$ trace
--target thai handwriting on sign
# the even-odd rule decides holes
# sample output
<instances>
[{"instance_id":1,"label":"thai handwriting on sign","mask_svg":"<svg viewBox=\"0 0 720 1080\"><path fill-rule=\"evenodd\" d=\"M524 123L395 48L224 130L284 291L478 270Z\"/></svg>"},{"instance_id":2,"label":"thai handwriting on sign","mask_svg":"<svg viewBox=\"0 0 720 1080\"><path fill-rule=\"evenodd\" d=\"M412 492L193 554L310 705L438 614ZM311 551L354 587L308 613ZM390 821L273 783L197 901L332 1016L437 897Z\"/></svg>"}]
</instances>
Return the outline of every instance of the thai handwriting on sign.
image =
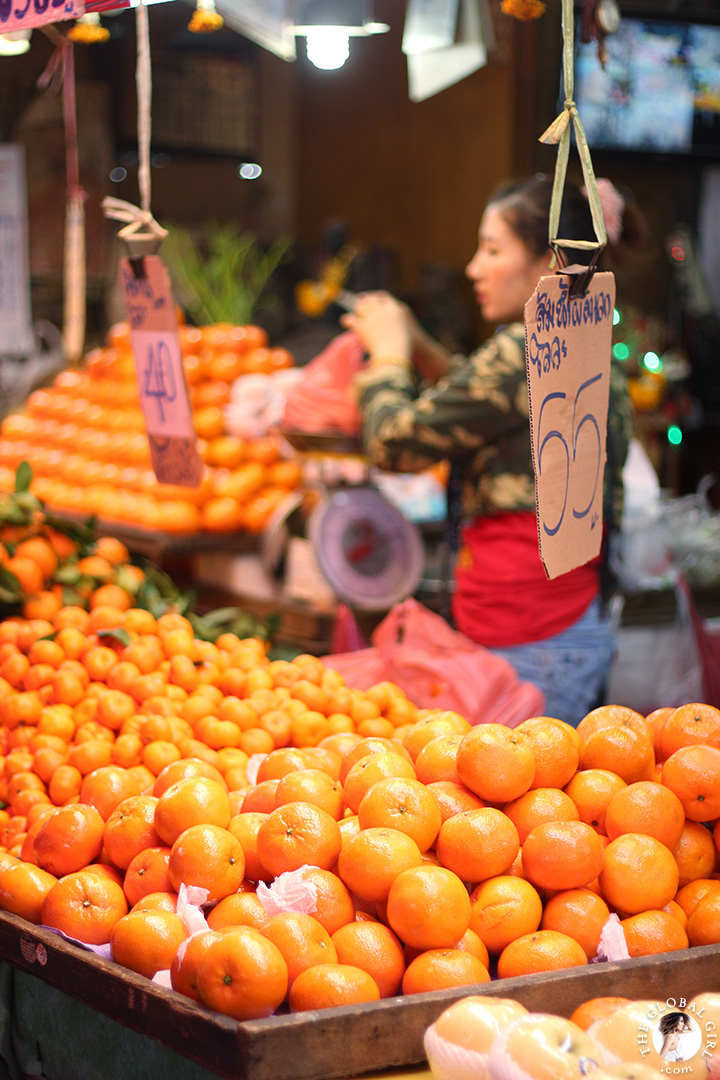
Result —
<instances>
[{"instance_id":1,"label":"thai handwriting on sign","mask_svg":"<svg viewBox=\"0 0 720 1080\"><path fill-rule=\"evenodd\" d=\"M136 277L126 265L122 270L123 279L122 284L126 305L127 317L131 330L136 330L144 327L151 313L162 311L168 307L167 298L163 295L156 295L153 285L148 277Z\"/></svg>"},{"instance_id":2,"label":"thai handwriting on sign","mask_svg":"<svg viewBox=\"0 0 720 1080\"><path fill-rule=\"evenodd\" d=\"M25 28L35 27L56 21L68 19L76 13L76 0L0 0L0 32L6 33Z\"/></svg>"},{"instance_id":3,"label":"thai handwriting on sign","mask_svg":"<svg viewBox=\"0 0 720 1080\"><path fill-rule=\"evenodd\" d=\"M561 277L559 281L559 296L555 299L551 298L548 290L539 290L537 297L537 330L541 333L557 330L564 330L570 327L598 326L612 316L613 308L613 301L609 291L602 291L596 294L570 300L568 295L571 282Z\"/></svg>"},{"instance_id":4,"label":"thai handwriting on sign","mask_svg":"<svg viewBox=\"0 0 720 1080\"><path fill-rule=\"evenodd\" d=\"M537 336L534 332L528 342L528 358L530 363L537 368L538 376L560 369L562 360L567 356L567 347L565 342L560 340L558 336L554 337L551 342L545 342L539 341Z\"/></svg>"},{"instance_id":5,"label":"thai handwriting on sign","mask_svg":"<svg viewBox=\"0 0 720 1080\"><path fill-rule=\"evenodd\" d=\"M586 425L590 425L591 437L593 432L597 445L597 454L594 460L595 469L591 470L592 480L592 493L585 507L572 506L572 516L578 520L587 517L594 503L603 462L601 461L602 443L598 422L592 411L585 412L578 421L578 416L582 408L579 404L580 396L587 390L602 379L602 375L597 374L581 384L575 395L572 414L572 428L570 434L570 446L562 431L552 428L543 435L543 418L547 407L549 413L553 402L564 401L567 397L565 392L557 391L547 394L542 401L538 421L538 438L539 442L537 458L539 475L542 475L542 458L545 447L552 440L558 440L565 456L565 485L562 507L557 521L550 526L543 518L542 527L547 535L554 536L562 526L566 511L572 469L577 461L578 444L582 430ZM590 519L591 530L597 525L598 516L596 512Z\"/></svg>"}]
</instances>

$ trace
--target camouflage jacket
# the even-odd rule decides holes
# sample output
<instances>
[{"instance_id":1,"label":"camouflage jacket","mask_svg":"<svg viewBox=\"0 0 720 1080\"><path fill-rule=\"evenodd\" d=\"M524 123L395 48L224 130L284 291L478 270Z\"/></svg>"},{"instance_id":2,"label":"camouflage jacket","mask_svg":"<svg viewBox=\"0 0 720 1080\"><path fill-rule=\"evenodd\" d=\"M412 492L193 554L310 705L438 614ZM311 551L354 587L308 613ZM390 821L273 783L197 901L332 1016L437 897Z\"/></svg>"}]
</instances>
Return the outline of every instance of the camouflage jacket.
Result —
<instances>
[{"instance_id":1,"label":"camouflage jacket","mask_svg":"<svg viewBox=\"0 0 720 1080\"><path fill-rule=\"evenodd\" d=\"M523 325L515 322L499 331L467 359L454 359L449 374L427 389L421 388L411 367L402 363L382 365L364 373L357 379L365 445L373 465L393 471L417 472L441 460L463 459L463 517L485 516L508 511L535 510L535 489L531 450ZM604 513L605 524L619 524L622 510L622 471L633 426L631 406L622 369L613 361L611 369Z\"/></svg>"}]
</instances>

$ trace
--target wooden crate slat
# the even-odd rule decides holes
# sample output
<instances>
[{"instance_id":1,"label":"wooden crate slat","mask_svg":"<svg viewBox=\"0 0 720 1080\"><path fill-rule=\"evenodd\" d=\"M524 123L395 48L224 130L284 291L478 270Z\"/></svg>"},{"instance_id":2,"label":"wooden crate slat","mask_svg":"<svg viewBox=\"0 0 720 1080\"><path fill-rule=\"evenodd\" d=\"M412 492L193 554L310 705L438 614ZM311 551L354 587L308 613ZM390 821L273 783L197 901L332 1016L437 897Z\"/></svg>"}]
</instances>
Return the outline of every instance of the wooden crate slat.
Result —
<instances>
[{"instance_id":1,"label":"wooden crate slat","mask_svg":"<svg viewBox=\"0 0 720 1080\"><path fill-rule=\"evenodd\" d=\"M0 957L16 967L39 978L79 1001L143 1034L152 1033L152 1037L187 1057L224 1076L237 1076L234 1065L237 1036L237 1023L155 984L149 980L68 942L52 932L33 927L21 919L3 912L0 916Z\"/></svg>"},{"instance_id":2,"label":"wooden crate slat","mask_svg":"<svg viewBox=\"0 0 720 1080\"><path fill-rule=\"evenodd\" d=\"M567 1017L581 1003L594 996L620 995L632 998L691 998L695 993L720 989L720 946L710 946L616 963L603 963L562 971L370 1003L238 1023L186 999L19 918L0 913L0 957L133 1030L148 1035L220 1076L241 1080L321 1080L425 1062L422 1041L425 1030L449 1004L472 993L515 998L532 1011L551 1011Z\"/></svg>"}]
</instances>

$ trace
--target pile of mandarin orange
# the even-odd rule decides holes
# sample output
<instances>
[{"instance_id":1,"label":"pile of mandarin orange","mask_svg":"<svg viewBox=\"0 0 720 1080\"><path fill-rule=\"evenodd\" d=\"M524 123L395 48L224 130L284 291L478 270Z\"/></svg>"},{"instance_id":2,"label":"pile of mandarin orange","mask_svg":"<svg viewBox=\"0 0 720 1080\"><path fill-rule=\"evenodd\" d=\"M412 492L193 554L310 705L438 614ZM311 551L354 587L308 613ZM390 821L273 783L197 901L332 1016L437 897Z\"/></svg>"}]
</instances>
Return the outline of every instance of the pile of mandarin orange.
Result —
<instances>
[{"instance_id":1,"label":"pile of mandarin orange","mask_svg":"<svg viewBox=\"0 0 720 1080\"><path fill-rule=\"evenodd\" d=\"M0 423L0 490L12 491L17 464L27 459L35 474L31 490L52 509L93 515L167 533L194 533L201 530L261 532L273 509L300 481L299 462L283 457L280 442L270 435L247 440L226 433L223 406L229 401L231 383L241 375L256 372L268 373L293 366L293 357L286 349L268 348L267 335L259 326L180 327L180 341L199 451L207 470L197 489L159 484L152 470L128 325L122 322L109 330L106 346L88 353L81 368L62 371L51 386L31 393L23 411L9 415Z\"/></svg>"},{"instance_id":2,"label":"pile of mandarin orange","mask_svg":"<svg viewBox=\"0 0 720 1080\"><path fill-rule=\"evenodd\" d=\"M548 717L531 718L513 730L494 723L472 727L456 713L416 709L397 686L384 682L362 692L348 688L340 675L311 655L271 662L261 641L222 635L215 644L195 640L184 617L100 605L89 611L63 606L51 620L13 618L0 623L0 712L3 754L0 907L91 944L110 943L115 961L149 977L166 970L176 991L240 1019L486 982L493 968L501 978L585 964L597 954L603 928L613 913L620 918L631 957L720 941L720 881L716 872L720 812L720 710L698 703L645 716L619 705L590 712L576 729ZM177 904L184 887L205 889L207 929L191 934ZM129 645L105 634L112 624L126 630Z\"/></svg>"},{"instance_id":3,"label":"pile of mandarin orange","mask_svg":"<svg viewBox=\"0 0 720 1080\"><path fill-rule=\"evenodd\" d=\"M117 625L118 613L136 605L137 596L146 577L146 571L132 563L128 548L114 537L100 537L81 548L72 537L48 526L40 513L38 519L28 526L3 525L0 529L0 566L16 578L22 596L18 603L24 619L50 621L67 603L89 609L107 608L107 626ZM103 614L100 610L93 616L99 628Z\"/></svg>"}]
</instances>

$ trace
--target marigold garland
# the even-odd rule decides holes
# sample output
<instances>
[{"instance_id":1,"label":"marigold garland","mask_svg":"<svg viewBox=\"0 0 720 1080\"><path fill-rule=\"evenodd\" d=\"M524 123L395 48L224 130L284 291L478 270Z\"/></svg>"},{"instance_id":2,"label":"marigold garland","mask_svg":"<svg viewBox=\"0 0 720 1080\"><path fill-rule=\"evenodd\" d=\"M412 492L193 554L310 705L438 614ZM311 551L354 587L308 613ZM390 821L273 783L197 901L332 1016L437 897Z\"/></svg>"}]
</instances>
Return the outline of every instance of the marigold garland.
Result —
<instances>
[{"instance_id":1,"label":"marigold garland","mask_svg":"<svg viewBox=\"0 0 720 1080\"><path fill-rule=\"evenodd\" d=\"M110 36L109 31L101 24L99 15L95 12L83 14L68 31L66 37L73 42L92 44L107 41Z\"/></svg>"},{"instance_id":2,"label":"marigold garland","mask_svg":"<svg viewBox=\"0 0 720 1080\"><path fill-rule=\"evenodd\" d=\"M214 0L197 0L197 4L187 29L195 33L209 33L219 30L224 24L224 18L216 11Z\"/></svg>"},{"instance_id":3,"label":"marigold garland","mask_svg":"<svg viewBox=\"0 0 720 1080\"><path fill-rule=\"evenodd\" d=\"M535 19L543 15L546 9L546 4L541 0L501 0L501 9L503 13L524 21Z\"/></svg>"}]
</instances>

